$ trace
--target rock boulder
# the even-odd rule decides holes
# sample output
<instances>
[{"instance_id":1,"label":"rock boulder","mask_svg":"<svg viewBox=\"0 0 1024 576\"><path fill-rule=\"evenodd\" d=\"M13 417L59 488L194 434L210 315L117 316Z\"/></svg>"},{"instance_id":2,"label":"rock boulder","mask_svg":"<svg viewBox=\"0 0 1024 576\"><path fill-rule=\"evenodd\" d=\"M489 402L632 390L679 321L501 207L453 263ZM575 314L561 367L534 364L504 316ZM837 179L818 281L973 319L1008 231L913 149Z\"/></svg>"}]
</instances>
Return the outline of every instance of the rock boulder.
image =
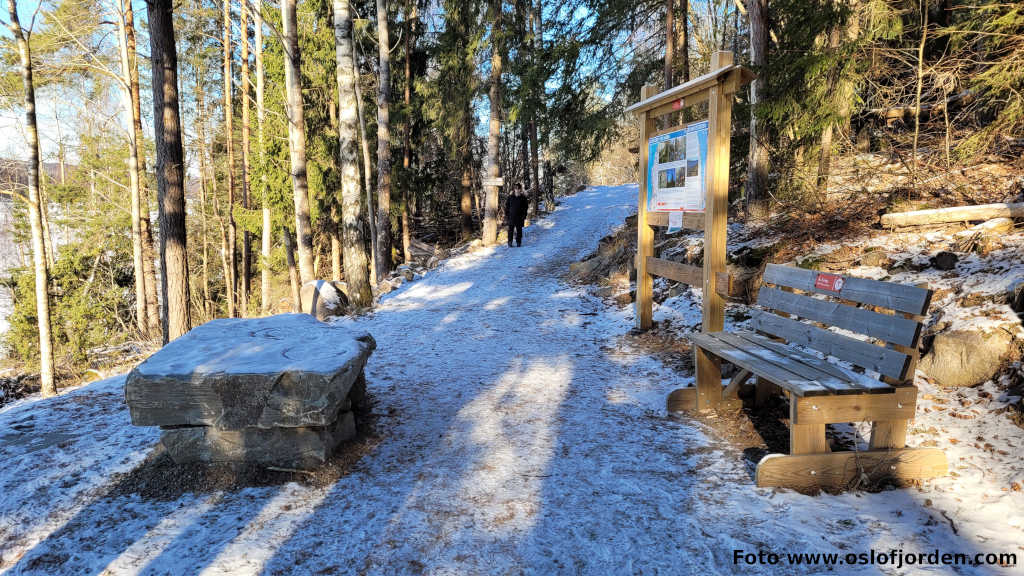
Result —
<instances>
[{"instance_id":1,"label":"rock boulder","mask_svg":"<svg viewBox=\"0 0 1024 576\"><path fill-rule=\"evenodd\" d=\"M982 383L993 377L1011 351L1012 336L1004 330L996 330L986 333L975 331L954 331L936 334L931 350L921 360L918 367L941 387L968 387Z\"/></svg>"},{"instance_id":2,"label":"rock boulder","mask_svg":"<svg viewBox=\"0 0 1024 576\"><path fill-rule=\"evenodd\" d=\"M361 375L365 364L376 345L370 334L320 322L307 314L285 314L255 319L218 319L199 326L169 344L138 366L129 375L124 390L133 425L147 426L208 426L223 430L238 430L243 428L314 427L332 424L339 412L347 403L350 389Z\"/></svg>"},{"instance_id":3,"label":"rock boulder","mask_svg":"<svg viewBox=\"0 0 1024 576\"><path fill-rule=\"evenodd\" d=\"M324 280L315 280L305 283L301 288L302 312L314 316L319 320L324 321L330 318L344 314L348 305L348 299L341 283L337 283Z\"/></svg>"}]
</instances>

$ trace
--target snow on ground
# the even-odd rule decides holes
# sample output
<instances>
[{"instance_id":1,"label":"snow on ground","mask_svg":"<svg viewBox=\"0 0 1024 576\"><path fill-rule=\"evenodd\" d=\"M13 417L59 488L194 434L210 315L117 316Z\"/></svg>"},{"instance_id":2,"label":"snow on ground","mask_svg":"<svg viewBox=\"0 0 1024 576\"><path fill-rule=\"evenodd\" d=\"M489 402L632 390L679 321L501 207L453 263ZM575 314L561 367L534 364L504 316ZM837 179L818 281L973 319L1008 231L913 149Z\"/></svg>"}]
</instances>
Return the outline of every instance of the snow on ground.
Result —
<instances>
[{"instance_id":1,"label":"snow on ground","mask_svg":"<svg viewBox=\"0 0 1024 576\"><path fill-rule=\"evenodd\" d=\"M1007 475L1021 466L1006 456L1006 470L975 470L984 450L972 449L966 437L948 451L955 475L918 489L811 497L785 491L755 488L740 447L730 446L696 421L669 417L664 410L665 393L693 380L624 345L620 337L632 327L631 310L618 311L559 279L569 264L592 250L599 239L635 208L635 187L592 188L566 199L555 214L526 230L523 249L498 247L456 257L423 278L387 296L372 316L345 321L372 333L379 345L366 370L383 440L348 474L326 489L289 485L183 497L172 502L106 495L110 475L133 468L157 444L157 431L130 427L121 392L123 376L98 382L55 399L28 399L0 408L0 568L10 574L81 574L582 573L828 573L827 567L733 566L733 552L817 553L920 552L1015 552L1024 556L1024 495L1005 491ZM932 409L915 422L913 443L975 434L981 423ZM1000 425L996 447L1020 454L1024 430ZM678 310L661 307L658 313L692 316L696 309L677 298ZM907 572L869 566L843 571L866 574ZM950 567L914 568L911 573L948 574ZM964 567L958 573L983 574L993 569Z\"/></svg>"}]
</instances>

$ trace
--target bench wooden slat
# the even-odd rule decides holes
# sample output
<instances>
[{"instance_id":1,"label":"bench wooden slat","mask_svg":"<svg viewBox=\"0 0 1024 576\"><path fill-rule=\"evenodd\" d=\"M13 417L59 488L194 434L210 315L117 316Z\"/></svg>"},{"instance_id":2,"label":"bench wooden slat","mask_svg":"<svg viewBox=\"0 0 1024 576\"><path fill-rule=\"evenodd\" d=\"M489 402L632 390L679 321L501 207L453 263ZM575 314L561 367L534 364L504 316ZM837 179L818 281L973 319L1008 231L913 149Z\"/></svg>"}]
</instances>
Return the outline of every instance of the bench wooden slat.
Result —
<instances>
[{"instance_id":1,"label":"bench wooden slat","mask_svg":"<svg viewBox=\"0 0 1024 576\"><path fill-rule=\"evenodd\" d=\"M901 312L922 315L926 313L932 294L930 290L913 286L894 283L847 276L842 276L843 284L839 292L815 288L815 282L820 272L794 267L768 264L764 274L764 282L793 288L808 292L818 293L866 304L884 307Z\"/></svg>"},{"instance_id":2,"label":"bench wooden slat","mask_svg":"<svg viewBox=\"0 0 1024 576\"><path fill-rule=\"evenodd\" d=\"M809 296L796 294L771 287L764 287L759 290L758 304L763 307L781 311L821 323L846 329L907 347L914 347L922 324L901 316L882 314L868 310L845 305L838 302L814 298Z\"/></svg>"},{"instance_id":3,"label":"bench wooden slat","mask_svg":"<svg viewBox=\"0 0 1024 576\"><path fill-rule=\"evenodd\" d=\"M779 367L810 380L814 380L827 388L834 394L863 394L868 392L867 388L854 380L826 372L802 362L792 354L780 354L771 348L757 344L734 333L726 332L717 332L719 338L737 347Z\"/></svg>"},{"instance_id":4,"label":"bench wooden slat","mask_svg":"<svg viewBox=\"0 0 1024 576\"><path fill-rule=\"evenodd\" d=\"M816 382L827 388L832 393L865 393L866 389L856 384L800 362L791 355L780 354L771 349L754 344L732 333L719 332L714 334L721 340L737 348L748 352L764 360L809 380Z\"/></svg>"},{"instance_id":5,"label":"bench wooden slat","mask_svg":"<svg viewBox=\"0 0 1024 576\"><path fill-rule=\"evenodd\" d=\"M803 323L766 312L753 310L753 325L756 330L780 337L788 341L813 348L826 354L899 380L904 380L910 364L910 357L906 354L828 331L809 324Z\"/></svg>"},{"instance_id":6,"label":"bench wooden slat","mask_svg":"<svg viewBox=\"0 0 1024 576\"><path fill-rule=\"evenodd\" d=\"M740 367L765 378L770 381L782 386L799 395L829 394L829 389L819 383L811 381L723 341L716 337L715 333L693 333L689 337L694 344Z\"/></svg>"},{"instance_id":7,"label":"bench wooden slat","mask_svg":"<svg viewBox=\"0 0 1024 576\"><path fill-rule=\"evenodd\" d=\"M853 371L783 343L775 341L750 331L743 330L733 333L754 344L776 351L780 354L792 356L796 360L847 381L855 383L872 392L893 392L894 386Z\"/></svg>"}]
</instances>

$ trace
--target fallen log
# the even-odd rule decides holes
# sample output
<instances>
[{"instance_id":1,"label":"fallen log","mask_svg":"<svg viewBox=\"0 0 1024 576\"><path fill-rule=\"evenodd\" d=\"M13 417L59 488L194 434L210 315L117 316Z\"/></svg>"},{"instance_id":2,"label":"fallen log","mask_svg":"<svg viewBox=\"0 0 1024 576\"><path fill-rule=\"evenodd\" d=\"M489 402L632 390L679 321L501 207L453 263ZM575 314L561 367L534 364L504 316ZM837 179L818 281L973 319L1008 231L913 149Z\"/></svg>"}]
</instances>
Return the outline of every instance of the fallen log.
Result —
<instances>
[{"instance_id":1,"label":"fallen log","mask_svg":"<svg viewBox=\"0 0 1024 576\"><path fill-rule=\"evenodd\" d=\"M882 227L889 227L912 226L945 223L989 220L997 218L1024 218L1024 202L1018 203L1000 203L970 206L964 206L896 213L884 214L881 218Z\"/></svg>"}]
</instances>

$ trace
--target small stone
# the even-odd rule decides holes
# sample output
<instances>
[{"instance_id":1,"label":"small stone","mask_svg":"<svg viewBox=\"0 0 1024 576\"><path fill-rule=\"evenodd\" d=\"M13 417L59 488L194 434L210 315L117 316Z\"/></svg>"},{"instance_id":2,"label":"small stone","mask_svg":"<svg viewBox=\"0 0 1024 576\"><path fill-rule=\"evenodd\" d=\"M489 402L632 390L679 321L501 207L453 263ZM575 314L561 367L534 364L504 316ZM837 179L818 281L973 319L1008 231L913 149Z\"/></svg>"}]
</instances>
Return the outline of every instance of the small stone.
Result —
<instances>
[{"instance_id":1,"label":"small stone","mask_svg":"<svg viewBox=\"0 0 1024 576\"><path fill-rule=\"evenodd\" d=\"M935 268L939 270L949 271L954 270L960 258L955 253L947 251L941 251L930 259L931 265Z\"/></svg>"},{"instance_id":2,"label":"small stone","mask_svg":"<svg viewBox=\"0 0 1024 576\"><path fill-rule=\"evenodd\" d=\"M862 266L886 268L891 264L891 260L885 252L881 250L876 250L870 251L862 255L860 262Z\"/></svg>"}]
</instances>

